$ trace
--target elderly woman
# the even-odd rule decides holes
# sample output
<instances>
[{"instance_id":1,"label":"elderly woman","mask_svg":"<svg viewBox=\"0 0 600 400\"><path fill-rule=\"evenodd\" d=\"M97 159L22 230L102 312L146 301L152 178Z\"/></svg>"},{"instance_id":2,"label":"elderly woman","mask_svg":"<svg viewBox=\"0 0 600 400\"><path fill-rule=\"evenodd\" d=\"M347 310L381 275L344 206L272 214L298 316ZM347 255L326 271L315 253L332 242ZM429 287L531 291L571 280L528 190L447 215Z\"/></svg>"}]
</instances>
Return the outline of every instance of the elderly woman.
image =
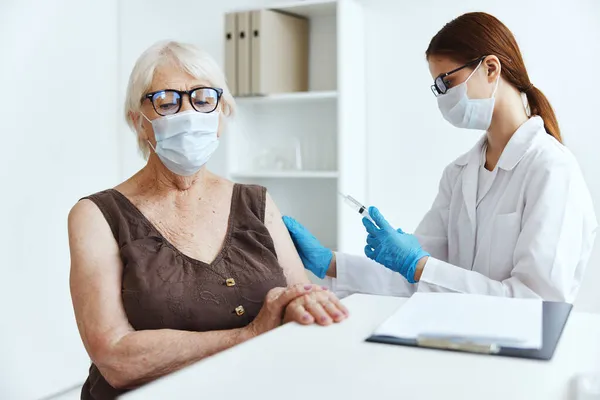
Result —
<instances>
[{"instance_id":1,"label":"elderly woman","mask_svg":"<svg viewBox=\"0 0 600 400\"><path fill-rule=\"evenodd\" d=\"M348 312L333 294L309 282L277 208L263 187L235 184L208 171L205 165L218 146L224 118L234 113L234 103L220 69L208 55L190 45L169 42L156 44L142 54L132 71L127 92L126 115L129 124L137 135L140 149L147 159L147 165L132 177L114 188L90 196L78 202L69 214L69 233L71 257L71 290L76 319L84 345L93 362L82 392L82 399L110 399L125 391L169 373L270 330L287 321L327 325L344 319Z\"/></svg>"}]
</instances>

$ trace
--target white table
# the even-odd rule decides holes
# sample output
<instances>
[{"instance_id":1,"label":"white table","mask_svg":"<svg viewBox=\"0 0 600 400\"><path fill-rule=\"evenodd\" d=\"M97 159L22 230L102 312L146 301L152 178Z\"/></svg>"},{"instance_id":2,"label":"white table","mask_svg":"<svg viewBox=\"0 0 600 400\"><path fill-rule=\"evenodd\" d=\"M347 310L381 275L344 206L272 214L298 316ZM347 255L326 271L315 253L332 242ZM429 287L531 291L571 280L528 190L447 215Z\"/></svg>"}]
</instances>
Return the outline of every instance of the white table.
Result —
<instances>
[{"instance_id":1,"label":"white table","mask_svg":"<svg viewBox=\"0 0 600 400\"><path fill-rule=\"evenodd\" d=\"M376 327L406 301L400 298L360 295L354 295L343 300L352 314L349 319L338 325L324 327L289 324L158 380L124 396L125 400L150 399L372 399L528 399L570 399L572 377L577 373L588 372L600 366L600 314L572 313L552 361L548 362L413 348L363 342Z\"/></svg>"}]
</instances>

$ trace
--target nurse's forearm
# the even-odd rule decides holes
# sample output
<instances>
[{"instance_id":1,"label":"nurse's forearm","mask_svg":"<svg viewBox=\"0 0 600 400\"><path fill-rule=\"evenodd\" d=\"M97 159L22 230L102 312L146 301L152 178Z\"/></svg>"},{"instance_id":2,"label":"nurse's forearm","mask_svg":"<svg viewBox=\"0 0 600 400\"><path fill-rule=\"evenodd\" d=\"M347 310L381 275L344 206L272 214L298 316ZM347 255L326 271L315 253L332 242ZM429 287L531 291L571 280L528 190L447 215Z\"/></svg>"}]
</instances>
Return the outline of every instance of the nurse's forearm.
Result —
<instances>
[{"instance_id":1,"label":"nurse's forearm","mask_svg":"<svg viewBox=\"0 0 600 400\"><path fill-rule=\"evenodd\" d=\"M335 278L337 277L337 269L336 254L335 252L331 252L333 253L333 256L327 271L326 274L327 276Z\"/></svg>"},{"instance_id":2,"label":"nurse's forearm","mask_svg":"<svg viewBox=\"0 0 600 400\"><path fill-rule=\"evenodd\" d=\"M420 279L426 264L429 257L425 256L418 261L415 272L414 279L417 283ZM337 278L337 267L336 254L337 253L333 252L333 256L327 271L325 275L333 278Z\"/></svg>"},{"instance_id":3,"label":"nurse's forearm","mask_svg":"<svg viewBox=\"0 0 600 400\"><path fill-rule=\"evenodd\" d=\"M414 280L418 282L419 281L421 277L426 264L429 257L427 256L420 259L417 264L414 277Z\"/></svg>"}]
</instances>

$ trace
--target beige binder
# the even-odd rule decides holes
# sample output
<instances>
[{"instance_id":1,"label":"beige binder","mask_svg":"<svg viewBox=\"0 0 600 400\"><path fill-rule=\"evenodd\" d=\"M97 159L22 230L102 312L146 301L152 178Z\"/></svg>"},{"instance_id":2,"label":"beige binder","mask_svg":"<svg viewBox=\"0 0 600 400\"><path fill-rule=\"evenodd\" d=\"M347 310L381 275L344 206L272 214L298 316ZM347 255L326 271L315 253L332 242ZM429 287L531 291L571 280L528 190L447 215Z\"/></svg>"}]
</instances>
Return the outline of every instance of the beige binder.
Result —
<instances>
[{"instance_id":1,"label":"beige binder","mask_svg":"<svg viewBox=\"0 0 600 400\"><path fill-rule=\"evenodd\" d=\"M237 17L235 13L229 13L225 15L225 73L228 85L232 95L237 96L238 92L237 83L237 39L238 34L237 25Z\"/></svg>"},{"instance_id":2,"label":"beige binder","mask_svg":"<svg viewBox=\"0 0 600 400\"><path fill-rule=\"evenodd\" d=\"M239 96L248 96L252 94L251 85L251 43L250 39L251 23L251 12L242 12L237 14L237 25L238 29L237 42L237 91Z\"/></svg>"},{"instance_id":3,"label":"beige binder","mask_svg":"<svg viewBox=\"0 0 600 400\"><path fill-rule=\"evenodd\" d=\"M251 21L252 33L251 60L252 64L251 73L251 91L253 95L265 95L277 93L308 91L308 21L304 18L270 10L252 11Z\"/></svg>"}]
</instances>

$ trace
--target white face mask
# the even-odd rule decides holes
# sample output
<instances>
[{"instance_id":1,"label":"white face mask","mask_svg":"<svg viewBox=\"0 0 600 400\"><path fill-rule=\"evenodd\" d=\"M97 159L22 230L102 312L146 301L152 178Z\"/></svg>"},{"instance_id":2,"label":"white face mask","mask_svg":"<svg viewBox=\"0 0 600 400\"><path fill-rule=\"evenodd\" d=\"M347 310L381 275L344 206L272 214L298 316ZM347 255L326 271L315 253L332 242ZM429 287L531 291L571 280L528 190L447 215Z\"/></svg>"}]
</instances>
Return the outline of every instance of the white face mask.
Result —
<instances>
[{"instance_id":1,"label":"white face mask","mask_svg":"<svg viewBox=\"0 0 600 400\"><path fill-rule=\"evenodd\" d=\"M482 130L487 130L490 126L493 114L495 102L495 94L497 90L499 82L499 75L498 77L491 98L483 99L470 99L467 94L467 82L474 74L480 66L481 61L475 69L464 82L450 89L444 94L437 98L439 108L444 118L453 125L459 128Z\"/></svg>"},{"instance_id":2,"label":"white face mask","mask_svg":"<svg viewBox=\"0 0 600 400\"><path fill-rule=\"evenodd\" d=\"M156 142L155 148L149 143L164 165L172 172L181 176L190 176L197 172L208 161L219 145L217 133L219 125L219 112L204 113L193 111L188 111L162 117L151 121L143 114L146 119L151 123L154 131Z\"/></svg>"}]
</instances>

